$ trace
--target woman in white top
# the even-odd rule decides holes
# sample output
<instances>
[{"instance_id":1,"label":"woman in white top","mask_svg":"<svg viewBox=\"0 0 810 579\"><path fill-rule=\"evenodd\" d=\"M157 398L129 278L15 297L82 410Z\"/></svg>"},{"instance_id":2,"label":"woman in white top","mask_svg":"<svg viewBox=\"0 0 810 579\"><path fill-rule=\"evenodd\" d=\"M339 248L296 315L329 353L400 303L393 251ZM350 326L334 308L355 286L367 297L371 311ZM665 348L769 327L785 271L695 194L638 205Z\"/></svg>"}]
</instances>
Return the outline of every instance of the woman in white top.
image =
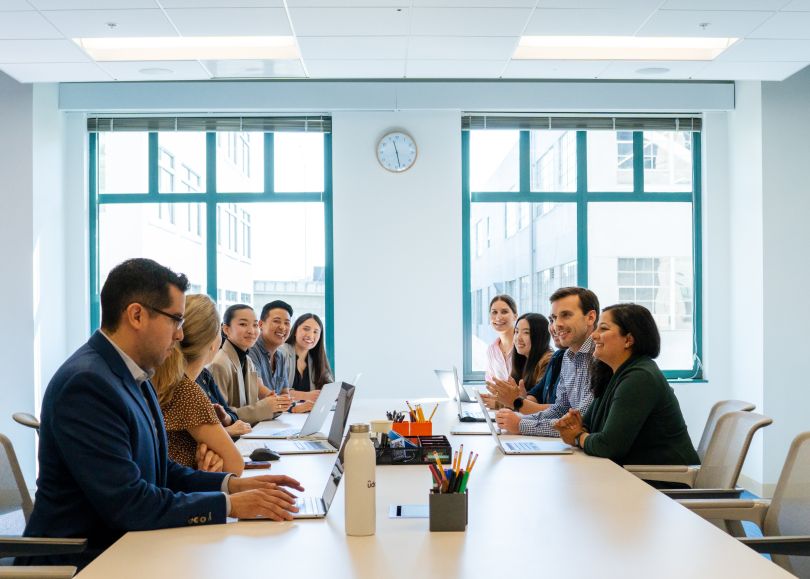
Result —
<instances>
[{"instance_id":1,"label":"woman in white top","mask_svg":"<svg viewBox=\"0 0 810 579\"><path fill-rule=\"evenodd\" d=\"M512 358L513 354L515 325L518 317L516 302L511 296L504 294L494 296L490 302L490 324L499 337L487 348L487 365L485 371L485 381L494 383L494 379L508 380L512 371ZM490 395L483 393L482 397L489 407L497 407L497 401Z\"/></svg>"}]
</instances>

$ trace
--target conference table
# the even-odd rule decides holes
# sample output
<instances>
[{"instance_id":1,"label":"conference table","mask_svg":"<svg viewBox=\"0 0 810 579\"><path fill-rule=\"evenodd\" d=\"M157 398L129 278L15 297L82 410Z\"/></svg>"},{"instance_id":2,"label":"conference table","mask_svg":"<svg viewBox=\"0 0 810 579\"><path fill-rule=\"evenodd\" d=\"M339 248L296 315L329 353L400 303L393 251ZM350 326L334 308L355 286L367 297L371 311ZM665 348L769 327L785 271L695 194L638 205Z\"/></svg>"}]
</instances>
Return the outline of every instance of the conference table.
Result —
<instances>
[{"instance_id":1,"label":"conference table","mask_svg":"<svg viewBox=\"0 0 810 579\"><path fill-rule=\"evenodd\" d=\"M79 579L206 578L250 579L272 577L335 579L362 578L493 577L500 579L525 577L662 578L728 577L765 579L793 576L608 460L590 457L578 450L569 455L503 456L490 435L451 436L449 432L457 421L455 401L442 400L432 422L434 434L447 434L455 450L459 444L480 454L469 481L469 521L466 532L429 532L427 519L389 519L389 504L427 504L431 478L428 467L417 465L377 466L376 507L376 534L365 538L345 535L343 491L340 487L326 519L287 522L253 521L127 533L78 575ZM336 456L332 454L284 456L267 471L245 471L245 476L260 474L289 474L303 483L309 495L320 496ZM355 399L349 417L349 424L385 418L385 410L404 409L404 400L378 399ZM287 414L271 426L301 426L304 416ZM433 402L424 400L424 406L432 410Z\"/></svg>"}]
</instances>

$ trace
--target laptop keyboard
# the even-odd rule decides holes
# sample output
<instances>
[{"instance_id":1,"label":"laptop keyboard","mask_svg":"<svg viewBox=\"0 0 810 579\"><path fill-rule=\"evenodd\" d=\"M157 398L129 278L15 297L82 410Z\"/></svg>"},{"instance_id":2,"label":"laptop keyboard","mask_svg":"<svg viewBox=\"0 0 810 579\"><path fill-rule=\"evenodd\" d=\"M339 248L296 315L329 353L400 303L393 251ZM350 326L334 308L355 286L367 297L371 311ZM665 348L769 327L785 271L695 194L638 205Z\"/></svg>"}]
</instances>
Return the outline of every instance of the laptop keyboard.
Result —
<instances>
[{"instance_id":1,"label":"laptop keyboard","mask_svg":"<svg viewBox=\"0 0 810 579\"><path fill-rule=\"evenodd\" d=\"M320 514L321 510L320 506L320 502L318 499L311 497L298 497L296 500L295 506L299 509L298 514Z\"/></svg>"},{"instance_id":2,"label":"laptop keyboard","mask_svg":"<svg viewBox=\"0 0 810 579\"><path fill-rule=\"evenodd\" d=\"M511 450L532 451L537 449L536 445L532 442L523 442L517 441L519 442L506 442L506 446Z\"/></svg>"},{"instance_id":3,"label":"laptop keyboard","mask_svg":"<svg viewBox=\"0 0 810 579\"><path fill-rule=\"evenodd\" d=\"M296 441L295 444L296 448L303 450L322 450L326 448L322 443L318 442L306 441Z\"/></svg>"},{"instance_id":4,"label":"laptop keyboard","mask_svg":"<svg viewBox=\"0 0 810 579\"><path fill-rule=\"evenodd\" d=\"M285 437L292 436L299 434L300 430L299 429L289 428L290 429L285 429L273 431L270 434L273 436Z\"/></svg>"},{"instance_id":5,"label":"laptop keyboard","mask_svg":"<svg viewBox=\"0 0 810 579\"><path fill-rule=\"evenodd\" d=\"M462 414L463 417L467 417L472 418L483 420L484 418L483 414L481 412L469 411L463 411Z\"/></svg>"}]
</instances>

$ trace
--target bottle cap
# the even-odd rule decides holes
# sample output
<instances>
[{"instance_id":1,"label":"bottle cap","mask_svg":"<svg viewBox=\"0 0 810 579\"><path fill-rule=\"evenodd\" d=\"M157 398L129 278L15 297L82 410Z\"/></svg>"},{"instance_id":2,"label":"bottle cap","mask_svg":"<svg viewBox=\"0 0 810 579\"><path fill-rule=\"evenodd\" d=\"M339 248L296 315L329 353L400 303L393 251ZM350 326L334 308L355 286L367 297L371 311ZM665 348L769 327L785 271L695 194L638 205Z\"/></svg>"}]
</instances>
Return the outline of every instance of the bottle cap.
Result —
<instances>
[{"instance_id":1,"label":"bottle cap","mask_svg":"<svg viewBox=\"0 0 810 579\"><path fill-rule=\"evenodd\" d=\"M350 425L350 433L364 433L369 434L370 430L369 424L365 423L354 424Z\"/></svg>"}]
</instances>

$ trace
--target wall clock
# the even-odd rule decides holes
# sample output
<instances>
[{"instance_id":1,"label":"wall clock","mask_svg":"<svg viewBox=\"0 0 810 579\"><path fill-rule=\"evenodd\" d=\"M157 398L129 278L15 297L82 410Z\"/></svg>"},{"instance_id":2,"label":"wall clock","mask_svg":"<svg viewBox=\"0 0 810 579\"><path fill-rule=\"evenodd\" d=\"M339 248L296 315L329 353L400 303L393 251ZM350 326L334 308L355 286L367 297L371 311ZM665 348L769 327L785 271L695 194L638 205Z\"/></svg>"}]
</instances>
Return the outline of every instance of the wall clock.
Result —
<instances>
[{"instance_id":1,"label":"wall clock","mask_svg":"<svg viewBox=\"0 0 810 579\"><path fill-rule=\"evenodd\" d=\"M382 167L391 172L400 173L405 171L412 167L416 160L417 156L417 148L414 139L408 134L401 131L395 131L385 134L378 143L376 152L378 160Z\"/></svg>"}]
</instances>

